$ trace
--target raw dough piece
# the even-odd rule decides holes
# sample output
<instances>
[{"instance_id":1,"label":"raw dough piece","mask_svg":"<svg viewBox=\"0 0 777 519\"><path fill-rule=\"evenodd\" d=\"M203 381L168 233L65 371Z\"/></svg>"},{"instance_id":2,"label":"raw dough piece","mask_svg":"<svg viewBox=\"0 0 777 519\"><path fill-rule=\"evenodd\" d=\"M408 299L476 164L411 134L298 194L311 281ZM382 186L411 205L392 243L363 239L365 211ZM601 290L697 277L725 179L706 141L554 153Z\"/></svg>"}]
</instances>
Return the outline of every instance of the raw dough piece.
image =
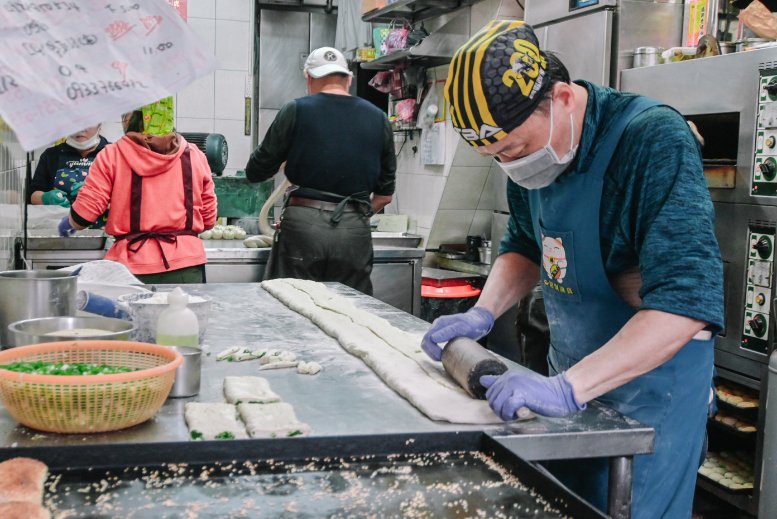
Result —
<instances>
[{"instance_id":1,"label":"raw dough piece","mask_svg":"<svg viewBox=\"0 0 777 519\"><path fill-rule=\"evenodd\" d=\"M260 371L268 370L289 368L293 368L297 367L299 363L296 361L279 361L275 362L261 365L259 368Z\"/></svg>"},{"instance_id":2,"label":"raw dough piece","mask_svg":"<svg viewBox=\"0 0 777 519\"><path fill-rule=\"evenodd\" d=\"M242 403L237 406L240 416L245 423L249 434L253 438L272 438L305 435L309 435L311 430L308 425L298 420L291 405L283 402L267 404L254 404Z\"/></svg>"},{"instance_id":3,"label":"raw dough piece","mask_svg":"<svg viewBox=\"0 0 777 519\"><path fill-rule=\"evenodd\" d=\"M228 361L236 362L255 359L259 357L253 351L246 347L235 346L227 349L218 354L216 358L217 361L227 360Z\"/></svg>"},{"instance_id":4,"label":"raw dough piece","mask_svg":"<svg viewBox=\"0 0 777 519\"><path fill-rule=\"evenodd\" d=\"M473 399L446 374L439 362L432 361L420 348L421 336L397 329L384 319L366 311L357 308L343 297L337 295L320 283L306 280L286 279L262 281L263 288L291 309L308 318L326 333L336 339L345 350L361 359L392 389L412 404L431 419L464 424L494 424L503 422L490 409L487 402Z\"/></svg>"},{"instance_id":5,"label":"raw dough piece","mask_svg":"<svg viewBox=\"0 0 777 519\"><path fill-rule=\"evenodd\" d=\"M224 380L224 393L226 401L231 404L246 403L265 403L280 402L280 397L271 390L269 382L265 378L246 376L227 376Z\"/></svg>"},{"instance_id":6,"label":"raw dough piece","mask_svg":"<svg viewBox=\"0 0 777 519\"><path fill-rule=\"evenodd\" d=\"M271 236L261 235L254 236L250 236L244 239L243 242L244 246L251 248L262 248L271 247L273 243L273 239Z\"/></svg>"},{"instance_id":7,"label":"raw dough piece","mask_svg":"<svg viewBox=\"0 0 777 519\"><path fill-rule=\"evenodd\" d=\"M185 419L191 435L205 440L216 439L216 437L225 433L230 434L236 439L248 438L244 426L238 419L235 405L224 403L210 403L190 402L185 405Z\"/></svg>"},{"instance_id":8,"label":"raw dough piece","mask_svg":"<svg viewBox=\"0 0 777 519\"><path fill-rule=\"evenodd\" d=\"M268 364L284 362L292 362L296 361L296 354L290 351L284 350L268 350L265 354L259 355L261 365Z\"/></svg>"},{"instance_id":9,"label":"raw dough piece","mask_svg":"<svg viewBox=\"0 0 777 519\"><path fill-rule=\"evenodd\" d=\"M44 486L48 473L48 467L43 463L35 459L24 457L15 457L0 463L0 503L11 502L27 502L39 505L42 501Z\"/></svg>"},{"instance_id":10,"label":"raw dough piece","mask_svg":"<svg viewBox=\"0 0 777 519\"><path fill-rule=\"evenodd\" d=\"M321 371L321 366L319 363L312 361L310 362L300 361L297 367L297 372L301 374L315 375Z\"/></svg>"}]
</instances>

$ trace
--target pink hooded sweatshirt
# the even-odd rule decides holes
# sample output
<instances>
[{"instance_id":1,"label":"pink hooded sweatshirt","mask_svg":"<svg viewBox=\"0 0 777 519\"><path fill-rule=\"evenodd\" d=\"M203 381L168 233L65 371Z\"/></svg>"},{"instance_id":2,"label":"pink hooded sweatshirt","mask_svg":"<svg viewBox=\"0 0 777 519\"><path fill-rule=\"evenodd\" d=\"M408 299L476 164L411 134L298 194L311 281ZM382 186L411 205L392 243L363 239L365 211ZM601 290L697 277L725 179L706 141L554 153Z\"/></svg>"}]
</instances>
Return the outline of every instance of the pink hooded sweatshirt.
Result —
<instances>
[{"instance_id":1,"label":"pink hooded sweatshirt","mask_svg":"<svg viewBox=\"0 0 777 519\"><path fill-rule=\"evenodd\" d=\"M132 170L143 179L140 183L140 208L139 233L160 233L169 237L165 239L150 238L131 247L136 251L130 251L130 239L117 240L104 258L122 263L134 274L151 274L174 270L207 263L202 241L195 235L214 226L217 216L217 202L210 170L205 156L195 145L189 145L180 134L171 134L159 137L146 136L138 133L129 133L115 143L108 145L96 158L72 208L73 212L84 221L93 222L110 207L105 231L115 237L131 234ZM188 145L192 175L192 214L190 234L176 234L186 230L187 211L181 158ZM165 257L170 268L165 267Z\"/></svg>"}]
</instances>

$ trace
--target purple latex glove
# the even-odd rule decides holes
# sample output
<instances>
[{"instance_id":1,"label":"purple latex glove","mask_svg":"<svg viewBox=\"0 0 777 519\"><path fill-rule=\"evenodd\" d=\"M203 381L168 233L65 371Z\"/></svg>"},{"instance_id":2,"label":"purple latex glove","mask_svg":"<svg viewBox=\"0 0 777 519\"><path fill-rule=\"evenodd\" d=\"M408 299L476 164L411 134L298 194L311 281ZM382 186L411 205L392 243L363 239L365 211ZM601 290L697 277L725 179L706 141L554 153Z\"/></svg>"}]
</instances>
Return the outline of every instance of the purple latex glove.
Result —
<instances>
[{"instance_id":1,"label":"purple latex glove","mask_svg":"<svg viewBox=\"0 0 777 519\"><path fill-rule=\"evenodd\" d=\"M551 377L545 377L533 372L519 371L509 371L499 376L488 375L480 377L480 383L487 388L486 397L492 410L504 420L509 421L514 419L519 408L526 407L536 413L544 416L561 417L585 409L586 405L580 405L576 400L573 389L564 373Z\"/></svg>"},{"instance_id":2,"label":"purple latex glove","mask_svg":"<svg viewBox=\"0 0 777 519\"><path fill-rule=\"evenodd\" d=\"M476 340L481 338L488 334L494 325L494 315L483 307L472 307L468 312L439 317L435 320L429 330L424 336L422 342L422 348L428 356L437 361L441 360L442 350L440 345L458 337L466 337Z\"/></svg>"},{"instance_id":3,"label":"purple latex glove","mask_svg":"<svg viewBox=\"0 0 777 519\"><path fill-rule=\"evenodd\" d=\"M70 216L66 216L59 222L58 227L59 235L63 237L67 237L71 236L76 233L76 229L70 224L69 217Z\"/></svg>"}]
</instances>

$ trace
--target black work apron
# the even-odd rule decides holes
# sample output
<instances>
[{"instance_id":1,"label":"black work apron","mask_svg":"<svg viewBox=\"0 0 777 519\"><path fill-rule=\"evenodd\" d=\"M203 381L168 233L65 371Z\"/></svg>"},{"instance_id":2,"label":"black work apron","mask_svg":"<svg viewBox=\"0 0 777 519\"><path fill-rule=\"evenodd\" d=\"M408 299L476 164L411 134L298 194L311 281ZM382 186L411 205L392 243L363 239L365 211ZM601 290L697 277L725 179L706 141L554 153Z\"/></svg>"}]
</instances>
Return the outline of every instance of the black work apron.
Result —
<instances>
[{"instance_id":1,"label":"black work apron","mask_svg":"<svg viewBox=\"0 0 777 519\"><path fill-rule=\"evenodd\" d=\"M182 175L186 216L185 226L183 230L165 231L141 231L142 191L143 178L132 169L130 215L130 232L115 237L115 241L128 240L127 249L129 253L136 253L150 240L156 242L161 254L165 270L169 270L170 266L163 249L161 242L176 244L178 236L184 235L195 236L199 235L193 229L193 179L189 144L188 143L181 157Z\"/></svg>"}]
</instances>

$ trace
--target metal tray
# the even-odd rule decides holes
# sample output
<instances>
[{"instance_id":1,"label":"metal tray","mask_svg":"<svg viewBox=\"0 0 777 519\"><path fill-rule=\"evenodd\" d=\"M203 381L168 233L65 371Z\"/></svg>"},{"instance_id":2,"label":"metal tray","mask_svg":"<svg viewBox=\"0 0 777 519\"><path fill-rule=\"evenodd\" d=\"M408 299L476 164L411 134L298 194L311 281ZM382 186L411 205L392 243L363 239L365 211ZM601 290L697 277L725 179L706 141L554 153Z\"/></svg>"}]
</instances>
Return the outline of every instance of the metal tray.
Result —
<instances>
[{"instance_id":1,"label":"metal tray","mask_svg":"<svg viewBox=\"0 0 777 519\"><path fill-rule=\"evenodd\" d=\"M45 504L53 514L89 512L89 517L123 517L128 510L143 510L144 517L183 516L195 510L209 517L238 517L279 516L310 517L401 516L415 513L432 517L482 516L487 517L550 517L601 518L606 517L535 466L519 458L481 431L464 432L257 440L196 441L149 444L78 445L41 448L0 449L0 460L20 455L34 457L50 465Z\"/></svg>"},{"instance_id":2,"label":"metal tray","mask_svg":"<svg viewBox=\"0 0 777 519\"><path fill-rule=\"evenodd\" d=\"M107 238L107 236L101 229L86 229L76 233L71 237L63 237L52 235L45 236L28 234L27 241L27 250L89 250L104 249Z\"/></svg>"},{"instance_id":3,"label":"metal tray","mask_svg":"<svg viewBox=\"0 0 777 519\"><path fill-rule=\"evenodd\" d=\"M372 231L371 233L373 245L385 246L409 247L413 248L418 247L423 237L422 236L403 232Z\"/></svg>"}]
</instances>

